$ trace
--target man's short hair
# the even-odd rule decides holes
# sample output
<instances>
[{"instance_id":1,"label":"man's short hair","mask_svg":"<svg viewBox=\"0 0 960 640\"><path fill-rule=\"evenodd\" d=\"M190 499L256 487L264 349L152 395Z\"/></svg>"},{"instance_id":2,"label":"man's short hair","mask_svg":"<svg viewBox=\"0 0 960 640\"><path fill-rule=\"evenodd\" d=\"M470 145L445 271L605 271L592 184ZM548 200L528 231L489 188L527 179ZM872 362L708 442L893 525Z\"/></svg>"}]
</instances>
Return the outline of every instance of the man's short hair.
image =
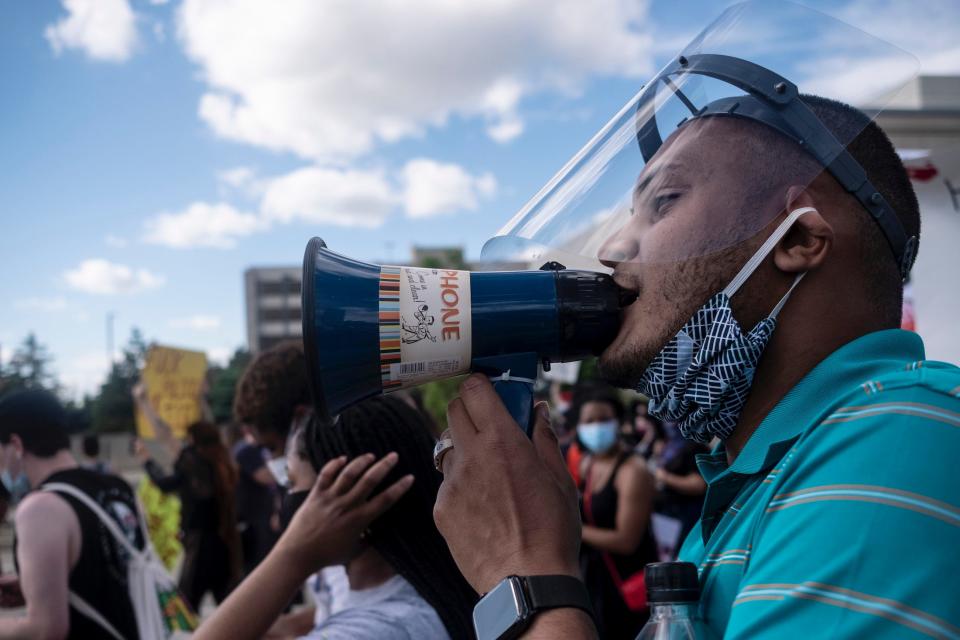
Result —
<instances>
[{"instance_id":1,"label":"man's short hair","mask_svg":"<svg viewBox=\"0 0 960 640\"><path fill-rule=\"evenodd\" d=\"M237 421L255 428L259 431L274 433L285 439L290 430L292 421L298 407L311 405L312 401L303 347L299 342L289 341L277 345L260 353L250 364L239 381L234 400L234 414Z\"/></svg>"},{"instance_id":2,"label":"man's short hair","mask_svg":"<svg viewBox=\"0 0 960 640\"><path fill-rule=\"evenodd\" d=\"M11 393L0 400L0 444L6 445L10 443L12 435L16 434L21 440L26 451L38 457L50 457L60 451L69 449L70 443L66 427L67 423L66 412L55 395L48 391L39 389L30 389Z\"/></svg>"},{"instance_id":3,"label":"man's short hair","mask_svg":"<svg viewBox=\"0 0 960 640\"><path fill-rule=\"evenodd\" d=\"M863 112L847 104L814 95L802 95L801 99L832 134L846 146L847 151L863 168L868 178L891 206L904 228L907 237L920 237L920 213L916 195L905 168L894 146L884 131ZM776 199L782 207L783 189L793 184L808 184L825 170L811 155L774 129L751 122L749 133L744 140L747 156L753 159L748 174L754 189L749 206L755 207ZM853 196L848 195L851 212L856 215L860 229L860 252L868 289L867 296L875 306L875 312L889 323L899 326L902 304L902 283L898 265L887 239L869 213Z\"/></svg>"}]
</instances>

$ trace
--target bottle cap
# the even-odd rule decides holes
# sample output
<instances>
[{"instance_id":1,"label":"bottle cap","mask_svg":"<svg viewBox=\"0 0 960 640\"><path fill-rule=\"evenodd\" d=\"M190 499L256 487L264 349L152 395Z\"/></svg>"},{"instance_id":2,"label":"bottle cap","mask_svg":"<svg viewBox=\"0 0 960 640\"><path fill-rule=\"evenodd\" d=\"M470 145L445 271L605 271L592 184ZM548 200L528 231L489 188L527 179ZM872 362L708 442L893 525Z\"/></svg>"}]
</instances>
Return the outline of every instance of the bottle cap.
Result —
<instances>
[{"instance_id":1,"label":"bottle cap","mask_svg":"<svg viewBox=\"0 0 960 640\"><path fill-rule=\"evenodd\" d=\"M649 603L687 602L698 602L700 595L699 579L696 565L688 562L663 562L647 564L645 568L645 583L647 591L647 598Z\"/></svg>"}]
</instances>

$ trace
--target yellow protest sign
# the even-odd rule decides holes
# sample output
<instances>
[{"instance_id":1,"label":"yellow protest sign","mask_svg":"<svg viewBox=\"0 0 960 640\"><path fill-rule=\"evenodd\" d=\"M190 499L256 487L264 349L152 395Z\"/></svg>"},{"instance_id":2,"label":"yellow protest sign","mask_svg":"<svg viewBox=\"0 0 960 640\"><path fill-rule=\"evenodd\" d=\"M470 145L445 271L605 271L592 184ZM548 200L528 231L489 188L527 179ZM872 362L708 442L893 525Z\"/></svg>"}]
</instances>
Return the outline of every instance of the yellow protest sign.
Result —
<instances>
[{"instance_id":1,"label":"yellow protest sign","mask_svg":"<svg viewBox=\"0 0 960 640\"><path fill-rule=\"evenodd\" d=\"M184 438L188 426L201 418L200 395L206 373L207 365L206 355L202 352L159 346L152 346L147 353L145 365L141 374L141 381L146 385L149 402L160 417L170 426L175 437L179 439ZM138 434L145 439L155 439L154 429L138 408L136 415Z\"/></svg>"}]
</instances>

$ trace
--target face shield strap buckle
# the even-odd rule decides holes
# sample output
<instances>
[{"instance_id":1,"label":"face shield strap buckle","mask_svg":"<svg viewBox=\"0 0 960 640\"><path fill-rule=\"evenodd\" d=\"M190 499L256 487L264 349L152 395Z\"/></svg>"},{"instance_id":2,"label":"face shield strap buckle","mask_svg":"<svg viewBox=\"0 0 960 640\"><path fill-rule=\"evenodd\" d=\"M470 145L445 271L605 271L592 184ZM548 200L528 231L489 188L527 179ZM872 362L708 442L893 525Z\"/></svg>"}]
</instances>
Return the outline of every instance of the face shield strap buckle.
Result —
<instances>
[{"instance_id":1,"label":"face shield strap buckle","mask_svg":"<svg viewBox=\"0 0 960 640\"><path fill-rule=\"evenodd\" d=\"M856 198L879 226L893 251L902 278L907 278L916 254L917 238L908 236L894 210L868 179L863 169L801 99L796 85L772 71L743 59L717 54L694 54L678 58L650 83L638 101L637 112L642 114L648 105L652 105L662 81L692 113L683 122L706 116L740 117L753 120L771 127L795 141L829 171L845 190ZM722 98L697 109L669 77L682 74L696 74L718 79L745 91L750 95ZM638 145L645 160L649 161L663 144L656 122L656 110L651 108L651 116L645 119L637 132Z\"/></svg>"}]
</instances>

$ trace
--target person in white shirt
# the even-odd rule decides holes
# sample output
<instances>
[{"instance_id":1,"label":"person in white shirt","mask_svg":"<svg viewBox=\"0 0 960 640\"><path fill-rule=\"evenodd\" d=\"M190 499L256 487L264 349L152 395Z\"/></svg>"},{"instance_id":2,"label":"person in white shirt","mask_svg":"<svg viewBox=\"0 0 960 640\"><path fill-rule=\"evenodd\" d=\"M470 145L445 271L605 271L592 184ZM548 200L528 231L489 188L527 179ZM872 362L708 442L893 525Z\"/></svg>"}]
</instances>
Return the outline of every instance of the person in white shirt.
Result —
<instances>
[{"instance_id":1,"label":"person in white shirt","mask_svg":"<svg viewBox=\"0 0 960 640\"><path fill-rule=\"evenodd\" d=\"M313 603L281 616L271 626L266 636L268 640L301 636L320 626L327 618L343 609L350 586L343 564L323 568L309 577L304 585L304 589L311 598ZM283 500L280 512L281 527L285 530L317 479L317 472L310 461L305 438L305 426L309 418L309 413L306 420L298 420L289 435L284 453L285 467L283 475L287 493Z\"/></svg>"},{"instance_id":2,"label":"person in white shirt","mask_svg":"<svg viewBox=\"0 0 960 640\"><path fill-rule=\"evenodd\" d=\"M313 467L321 469L318 479L270 555L196 632L194 639L261 637L302 582L321 567L344 564L350 587L340 610L323 621L307 637L328 640L426 640L470 637L472 633L472 609L478 597L460 573L434 523L432 513L441 479L432 462L433 441L420 414L397 398L377 397L344 411L334 425L311 422L306 439ZM367 499L379 487L382 491Z\"/></svg>"}]
</instances>

